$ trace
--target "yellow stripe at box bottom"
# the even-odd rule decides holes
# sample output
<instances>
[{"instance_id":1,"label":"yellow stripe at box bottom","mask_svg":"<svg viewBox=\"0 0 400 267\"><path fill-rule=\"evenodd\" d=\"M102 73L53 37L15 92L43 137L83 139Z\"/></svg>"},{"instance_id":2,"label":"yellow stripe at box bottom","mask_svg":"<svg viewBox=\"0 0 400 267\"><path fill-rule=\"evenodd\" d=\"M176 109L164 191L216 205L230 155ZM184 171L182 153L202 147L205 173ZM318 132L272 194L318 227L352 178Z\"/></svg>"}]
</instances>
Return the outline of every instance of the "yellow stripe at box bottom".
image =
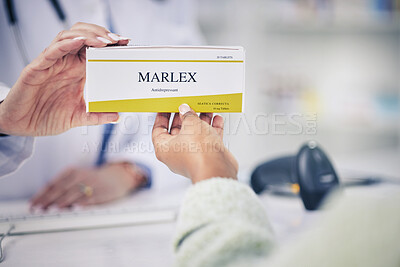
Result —
<instances>
[{"instance_id":1,"label":"yellow stripe at box bottom","mask_svg":"<svg viewBox=\"0 0 400 267\"><path fill-rule=\"evenodd\" d=\"M91 112L178 112L178 106L186 102L195 112L215 112L219 113L228 112L242 112L242 93L236 93L234 94L208 95L204 96L173 97L137 99L119 100L101 101L89 102L88 105L89 106L88 111Z\"/></svg>"}]
</instances>

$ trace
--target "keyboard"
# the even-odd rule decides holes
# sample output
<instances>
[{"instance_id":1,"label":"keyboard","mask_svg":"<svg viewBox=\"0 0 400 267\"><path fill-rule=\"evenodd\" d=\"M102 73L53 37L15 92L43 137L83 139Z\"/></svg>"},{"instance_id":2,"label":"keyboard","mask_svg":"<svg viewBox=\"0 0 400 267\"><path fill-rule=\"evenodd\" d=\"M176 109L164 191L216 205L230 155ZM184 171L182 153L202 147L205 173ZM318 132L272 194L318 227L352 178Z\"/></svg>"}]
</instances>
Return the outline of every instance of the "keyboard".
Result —
<instances>
[{"instance_id":1,"label":"keyboard","mask_svg":"<svg viewBox=\"0 0 400 267\"><path fill-rule=\"evenodd\" d=\"M95 209L64 211L56 211L38 214L0 214L0 236L8 232L11 227L13 227L9 235L20 235L40 233L80 230L102 228L116 227L136 225L147 224L175 222L177 215L177 207L148 208L136 208L132 209L126 208L115 208Z\"/></svg>"}]
</instances>

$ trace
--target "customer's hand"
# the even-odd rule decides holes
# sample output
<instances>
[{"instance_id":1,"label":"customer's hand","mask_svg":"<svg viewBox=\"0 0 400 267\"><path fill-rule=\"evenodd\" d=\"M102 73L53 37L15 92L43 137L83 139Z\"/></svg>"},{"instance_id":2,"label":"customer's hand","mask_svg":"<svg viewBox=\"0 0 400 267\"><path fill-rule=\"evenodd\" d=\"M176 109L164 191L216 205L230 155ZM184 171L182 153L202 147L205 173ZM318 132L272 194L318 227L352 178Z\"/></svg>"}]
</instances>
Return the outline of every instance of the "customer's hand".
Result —
<instances>
[{"instance_id":1,"label":"customer's hand","mask_svg":"<svg viewBox=\"0 0 400 267\"><path fill-rule=\"evenodd\" d=\"M110 44L126 45L129 41L109 32L107 29L93 24L77 23L70 30L61 32L50 45L38 57L25 67L17 81L11 89L4 102L0 104L0 132L4 134L35 136L53 135L61 133L73 127L85 125L97 125L115 121L119 118L117 113L86 113L86 108L83 96L83 90L85 82L86 46L103 47Z\"/></svg>"},{"instance_id":2,"label":"customer's hand","mask_svg":"<svg viewBox=\"0 0 400 267\"><path fill-rule=\"evenodd\" d=\"M61 208L59 209L70 207L75 205L80 206L99 204L109 202L120 198L128 194L143 185L146 181L145 175L138 167L133 164L124 162L120 163L107 164L99 168L91 169L70 169L60 174L57 178L52 181L35 196L31 201L31 208L45 210L51 207Z\"/></svg>"},{"instance_id":3,"label":"customer's hand","mask_svg":"<svg viewBox=\"0 0 400 267\"><path fill-rule=\"evenodd\" d=\"M191 179L193 183L206 179L214 177L223 177L237 179L238 163L230 152L223 144L223 117L216 115L212 121L213 113L206 113L200 114L200 118L196 114L188 105L184 104L179 107L180 114L176 113L169 131L169 122L171 114L167 113L159 113L156 118L152 133L152 137L156 155L158 159L167 165L173 172L187 177Z\"/></svg>"}]
</instances>

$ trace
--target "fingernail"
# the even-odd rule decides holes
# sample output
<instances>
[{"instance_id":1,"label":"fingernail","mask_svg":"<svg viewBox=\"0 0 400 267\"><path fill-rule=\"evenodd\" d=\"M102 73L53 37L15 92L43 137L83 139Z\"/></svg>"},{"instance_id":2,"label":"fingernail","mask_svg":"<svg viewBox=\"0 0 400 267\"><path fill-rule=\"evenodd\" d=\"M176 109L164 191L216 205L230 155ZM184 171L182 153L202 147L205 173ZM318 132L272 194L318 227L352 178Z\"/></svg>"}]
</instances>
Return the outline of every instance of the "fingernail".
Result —
<instances>
[{"instance_id":1,"label":"fingernail","mask_svg":"<svg viewBox=\"0 0 400 267\"><path fill-rule=\"evenodd\" d=\"M112 39L116 41L118 41L122 39L117 35L113 33L108 33L108 36Z\"/></svg>"},{"instance_id":2,"label":"fingernail","mask_svg":"<svg viewBox=\"0 0 400 267\"><path fill-rule=\"evenodd\" d=\"M114 124L118 124L121 120L121 118L119 115L118 118L110 123Z\"/></svg>"},{"instance_id":3,"label":"fingernail","mask_svg":"<svg viewBox=\"0 0 400 267\"><path fill-rule=\"evenodd\" d=\"M119 36L120 40L131 40L131 38L127 37Z\"/></svg>"},{"instance_id":4,"label":"fingernail","mask_svg":"<svg viewBox=\"0 0 400 267\"><path fill-rule=\"evenodd\" d=\"M71 207L72 210L75 211L79 211L83 210L83 206L82 206L78 204L73 204Z\"/></svg>"},{"instance_id":5,"label":"fingernail","mask_svg":"<svg viewBox=\"0 0 400 267\"><path fill-rule=\"evenodd\" d=\"M88 38L84 37L77 37L73 38L73 40L85 40Z\"/></svg>"},{"instance_id":6,"label":"fingernail","mask_svg":"<svg viewBox=\"0 0 400 267\"><path fill-rule=\"evenodd\" d=\"M48 212L52 212L56 213L60 211L61 210L58 205L59 204L53 204L51 205L47 208Z\"/></svg>"},{"instance_id":7,"label":"fingernail","mask_svg":"<svg viewBox=\"0 0 400 267\"><path fill-rule=\"evenodd\" d=\"M32 206L30 209L33 214L40 213L41 213L42 209L43 208L39 205L34 205L36 206Z\"/></svg>"},{"instance_id":8,"label":"fingernail","mask_svg":"<svg viewBox=\"0 0 400 267\"><path fill-rule=\"evenodd\" d=\"M183 104L179 106L179 111L181 115L183 115L190 111L191 111L191 110L190 106L186 104Z\"/></svg>"},{"instance_id":9,"label":"fingernail","mask_svg":"<svg viewBox=\"0 0 400 267\"><path fill-rule=\"evenodd\" d=\"M95 38L99 39L98 40L106 44L110 44L113 42L105 38L99 36Z\"/></svg>"}]
</instances>

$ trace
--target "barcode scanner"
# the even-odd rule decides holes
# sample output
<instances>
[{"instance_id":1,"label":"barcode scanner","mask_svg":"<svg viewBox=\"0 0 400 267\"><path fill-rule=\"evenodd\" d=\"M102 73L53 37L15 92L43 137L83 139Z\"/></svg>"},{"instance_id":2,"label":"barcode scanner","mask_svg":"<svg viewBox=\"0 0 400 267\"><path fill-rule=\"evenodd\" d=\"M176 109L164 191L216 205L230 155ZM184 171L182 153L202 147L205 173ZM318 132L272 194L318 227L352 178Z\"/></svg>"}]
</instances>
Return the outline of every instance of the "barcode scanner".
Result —
<instances>
[{"instance_id":1,"label":"barcode scanner","mask_svg":"<svg viewBox=\"0 0 400 267\"><path fill-rule=\"evenodd\" d=\"M332 164L327 156L315 141L310 141L301 147L297 155L278 158L267 162L257 167L251 175L251 188L258 194L265 190L269 190L281 194L299 194L307 210L316 210L326 196L335 188L339 186L339 180Z\"/></svg>"}]
</instances>

